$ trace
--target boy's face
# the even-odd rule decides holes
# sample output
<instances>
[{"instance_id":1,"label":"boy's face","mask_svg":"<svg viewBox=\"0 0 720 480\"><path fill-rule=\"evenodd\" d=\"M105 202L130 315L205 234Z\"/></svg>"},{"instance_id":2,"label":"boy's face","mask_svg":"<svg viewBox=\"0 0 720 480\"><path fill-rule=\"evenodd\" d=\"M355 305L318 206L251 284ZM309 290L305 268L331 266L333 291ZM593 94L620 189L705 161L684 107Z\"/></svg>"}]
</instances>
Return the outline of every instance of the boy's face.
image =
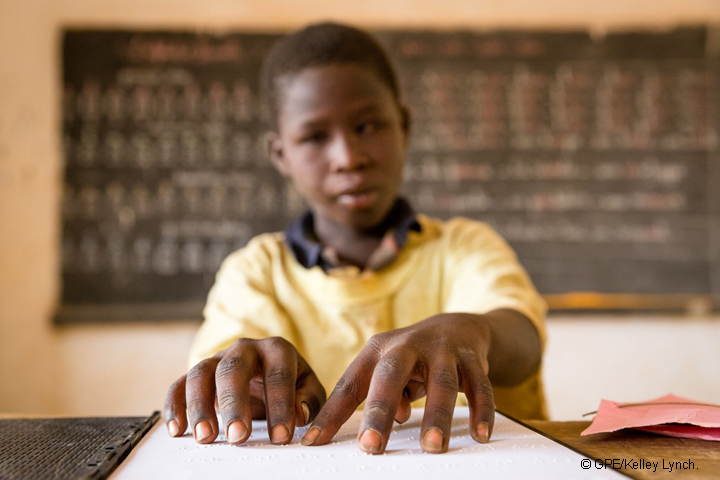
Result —
<instances>
[{"instance_id":1,"label":"boy's face","mask_svg":"<svg viewBox=\"0 0 720 480\"><path fill-rule=\"evenodd\" d=\"M278 170L291 180L317 217L358 230L368 229L378 225L385 217L393 205L400 187L406 150L409 117L405 108L398 105L390 88L369 68L353 64L334 64L306 69L288 78L282 88L278 116L278 132L270 134L269 140L271 159Z\"/></svg>"}]
</instances>

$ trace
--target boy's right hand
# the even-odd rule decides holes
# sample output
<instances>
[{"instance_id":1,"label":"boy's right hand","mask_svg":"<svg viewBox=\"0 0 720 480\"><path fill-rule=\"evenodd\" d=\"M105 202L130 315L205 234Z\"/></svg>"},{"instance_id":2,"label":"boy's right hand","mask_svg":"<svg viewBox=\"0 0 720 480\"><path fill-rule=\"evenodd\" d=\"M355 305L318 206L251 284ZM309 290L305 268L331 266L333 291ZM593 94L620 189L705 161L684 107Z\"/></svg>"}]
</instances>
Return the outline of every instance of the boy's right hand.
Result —
<instances>
[{"instance_id":1,"label":"boy's right hand","mask_svg":"<svg viewBox=\"0 0 720 480\"><path fill-rule=\"evenodd\" d=\"M241 338L228 348L211 357L200 362L185 375L172 384L167 393L164 406L164 416L170 436L179 436L185 432L189 421L196 441L203 444L212 443L218 435L219 431L216 411L217 407L225 425L226 436L230 444L240 444L250 437L253 419L267 418L271 442L279 444L289 443L293 437L296 424L302 426L313 420L326 400L326 392L313 371L292 344L278 336L259 340Z\"/></svg>"}]
</instances>

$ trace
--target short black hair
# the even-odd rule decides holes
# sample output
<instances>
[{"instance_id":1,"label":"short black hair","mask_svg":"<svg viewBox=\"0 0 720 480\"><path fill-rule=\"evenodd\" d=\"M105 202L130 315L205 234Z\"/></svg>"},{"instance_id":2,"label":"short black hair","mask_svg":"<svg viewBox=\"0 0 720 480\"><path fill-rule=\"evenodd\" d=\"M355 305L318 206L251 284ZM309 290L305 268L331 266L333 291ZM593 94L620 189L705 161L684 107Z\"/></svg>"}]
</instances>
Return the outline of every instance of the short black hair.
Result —
<instances>
[{"instance_id":1,"label":"short black hair","mask_svg":"<svg viewBox=\"0 0 720 480\"><path fill-rule=\"evenodd\" d=\"M357 64L371 68L390 89L396 101L400 102L400 90L396 74L388 55L376 39L366 32L350 26L327 22L309 26L299 31L284 37L276 42L263 63L261 74L261 98L268 111L272 128L277 128L277 119L279 112L282 86L278 80L298 73L307 68L336 64Z\"/></svg>"}]
</instances>

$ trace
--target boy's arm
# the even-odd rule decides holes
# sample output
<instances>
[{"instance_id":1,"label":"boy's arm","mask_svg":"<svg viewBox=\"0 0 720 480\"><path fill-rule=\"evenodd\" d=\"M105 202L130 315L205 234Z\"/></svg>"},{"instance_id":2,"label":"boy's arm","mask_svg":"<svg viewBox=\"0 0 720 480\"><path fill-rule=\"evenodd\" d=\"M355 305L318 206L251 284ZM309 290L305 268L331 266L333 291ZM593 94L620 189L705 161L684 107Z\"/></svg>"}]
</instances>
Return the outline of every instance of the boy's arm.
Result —
<instances>
[{"instance_id":1,"label":"boy's arm","mask_svg":"<svg viewBox=\"0 0 720 480\"><path fill-rule=\"evenodd\" d=\"M488 357L489 371L488 376L493 385L504 386L512 386L520 383L538 370L542 354L541 342L538 332L531 321L524 315L517 311L509 309L498 309L483 315L475 315L477 320L486 324L489 329L489 344Z\"/></svg>"}]
</instances>

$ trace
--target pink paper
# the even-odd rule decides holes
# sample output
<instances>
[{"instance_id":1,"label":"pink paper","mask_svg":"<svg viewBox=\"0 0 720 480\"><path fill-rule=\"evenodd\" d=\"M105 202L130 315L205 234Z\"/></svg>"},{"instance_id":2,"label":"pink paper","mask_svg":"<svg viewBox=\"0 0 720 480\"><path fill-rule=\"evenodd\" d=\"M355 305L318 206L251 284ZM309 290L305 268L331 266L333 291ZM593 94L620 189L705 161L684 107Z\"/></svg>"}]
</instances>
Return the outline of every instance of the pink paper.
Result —
<instances>
[{"instance_id":1,"label":"pink paper","mask_svg":"<svg viewBox=\"0 0 720 480\"><path fill-rule=\"evenodd\" d=\"M720 406L707 405L700 402L671 395L667 395L653 400L623 404L603 399L592 423L581 435L587 435L606 432L612 432L627 428L636 428L656 433L678 437L720 441ZM650 405L636 405L636 403L648 404Z\"/></svg>"},{"instance_id":2,"label":"pink paper","mask_svg":"<svg viewBox=\"0 0 720 480\"><path fill-rule=\"evenodd\" d=\"M715 441L720 441L720 428L710 428L684 424L665 424L661 425L642 427L638 427L635 429L668 436L683 438L692 438Z\"/></svg>"}]
</instances>

